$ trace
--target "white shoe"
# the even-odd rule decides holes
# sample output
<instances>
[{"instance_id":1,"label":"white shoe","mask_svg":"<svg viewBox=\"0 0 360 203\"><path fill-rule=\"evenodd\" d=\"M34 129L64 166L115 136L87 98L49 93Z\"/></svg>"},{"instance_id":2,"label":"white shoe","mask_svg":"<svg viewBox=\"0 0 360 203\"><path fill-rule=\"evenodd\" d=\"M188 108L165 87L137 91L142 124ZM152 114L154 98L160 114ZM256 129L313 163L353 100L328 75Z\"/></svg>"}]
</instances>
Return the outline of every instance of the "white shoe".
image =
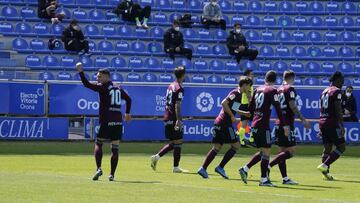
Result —
<instances>
[{"instance_id":1,"label":"white shoe","mask_svg":"<svg viewBox=\"0 0 360 203\"><path fill-rule=\"evenodd\" d=\"M149 29L148 25L145 23L143 23L142 26L144 29Z\"/></svg>"},{"instance_id":2,"label":"white shoe","mask_svg":"<svg viewBox=\"0 0 360 203\"><path fill-rule=\"evenodd\" d=\"M136 26L139 28L143 27L142 26L140 22L138 22L140 21L136 22Z\"/></svg>"},{"instance_id":3,"label":"white shoe","mask_svg":"<svg viewBox=\"0 0 360 203\"><path fill-rule=\"evenodd\" d=\"M156 170L157 161L160 159L156 156L158 155L155 155L151 156L151 167L155 172Z\"/></svg>"},{"instance_id":4,"label":"white shoe","mask_svg":"<svg viewBox=\"0 0 360 203\"><path fill-rule=\"evenodd\" d=\"M174 167L173 169L173 173L187 173L190 171L188 170L182 169L179 167Z\"/></svg>"}]
</instances>

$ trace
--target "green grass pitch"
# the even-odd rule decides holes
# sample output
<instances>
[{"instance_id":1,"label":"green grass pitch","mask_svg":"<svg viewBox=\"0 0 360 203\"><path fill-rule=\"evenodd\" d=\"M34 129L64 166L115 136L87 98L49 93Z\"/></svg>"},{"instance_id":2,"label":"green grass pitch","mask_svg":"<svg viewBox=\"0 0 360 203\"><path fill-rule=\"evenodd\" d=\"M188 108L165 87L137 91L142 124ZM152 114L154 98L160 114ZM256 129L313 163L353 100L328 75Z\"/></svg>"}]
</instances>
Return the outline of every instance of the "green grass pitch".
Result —
<instances>
[{"instance_id":1,"label":"green grass pitch","mask_svg":"<svg viewBox=\"0 0 360 203\"><path fill-rule=\"evenodd\" d=\"M323 181L321 175L315 168L320 162L321 146L299 146L297 155L292 159L288 161L288 173L291 178L299 182L299 186L286 186L282 185L279 171L277 167L272 168L271 178L278 188L267 188L258 186L259 174L259 165L254 166L251 170L248 185L242 183L238 174L238 168L248 161L255 149L241 149L234 159L229 162L225 169L229 176L230 180L225 180L213 172L222 157L221 153L208 168L210 179L206 180L195 174L202 162L211 144L204 144L184 143L183 148L183 154L180 166L191 171L187 174L172 174L172 153L168 154L158 162L158 169L155 173L150 167L150 155L155 152L161 147L163 143L122 143L120 147L120 159L114 182L108 182L107 177L109 172L110 152L108 145L104 145L103 170L105 174L97 181L91 181L95 168L94 159L92 155L93 143L83 142L0 142L0 202L158 202L183 202L187 203L212 202L349 202L360 202L360 150L357 146L348 147L347 152L330 168L337 181ZM226 151L227 147L225 145L222 152Z\"/></svg>"}]
</instances>

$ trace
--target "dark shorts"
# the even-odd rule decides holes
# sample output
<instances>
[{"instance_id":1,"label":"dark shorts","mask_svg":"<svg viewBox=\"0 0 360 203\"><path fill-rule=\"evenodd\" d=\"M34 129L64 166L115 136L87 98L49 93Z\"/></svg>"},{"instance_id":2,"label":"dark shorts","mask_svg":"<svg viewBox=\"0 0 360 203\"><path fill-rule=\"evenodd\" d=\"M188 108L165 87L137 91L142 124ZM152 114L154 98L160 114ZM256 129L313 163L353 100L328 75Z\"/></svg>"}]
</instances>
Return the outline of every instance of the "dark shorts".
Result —
<instances>
[{"instance_id":1,"label":"dark shorts","mask_svg":"<svg viewBox=\"0 0 360 203\"><path fill-rule=\"evenodd\" d=\"M275 143L280 147L291 147L296 146L296 139L294 130L295 130L294 126L290 126L290 132L289 136L285 136L283 127L276 125L275 127L274 125L275 131L275 136L276 140Z\"/></svg>"},{"instance_id":2,"label":"dark shorts","mask_svg":"<svg viewBox=\"0 0 360 203\"><path fill-rule=\"evenodd\" d=\"M241 104L240 106L240 110L245 111L249 111L249 105L247 104ZM248 120L250 120L250 118L245 116L241 116L241 121Z\"/></svg>"},{"instance_id":3,"label":"dark shorts","mask_svg":"<svg viewBox=\"0 0 360 203\"><path fill-rule=\"evenodd\" d=\"M175 129L175 123L177 122L173 121L166 121L164 122L165 128L165 137L168 139L172 141L173 140L178 140L183 138L183 128L176 130Z\"/></svg>"},{"instance_id":4,"label":"dark shorts","mask_svg":"<svg viewBox=\"0 0 360 203\"><path fill-rule=\"evenodd\" d=\"M239 142L239 137L235 132L233 126L224 126L214 125L212 143L224 144L225 143L234 143Z\"/></svg>"},{"instance_id":5,"label":"dark shorts","mask_svg":"<svg viewBox=\"0 0 360 203\"><path fill-rule=\"evenodd\" d=\"M255 142L257 148L271 148L271 134L270 129L265 129L251 128L251 132Z\"/></svg>"},{"instance_id":6,"label":"dark shorts","mask_svg":"<svg viewBox=\"0 0 360 203\"><path fill-rule=\"evenodd\" d=\"M321 128L320 130L322 134L322 136L323 144L327 144L331 143L337 145L335 146L340 145L345 143L345 139L343 135L342 137L340 134L340 129L338 128Z\"/></svg>"},{"instance_id":7,"label":"dark shorts","mask_svg":"<svg viewBox=\"0 0 360 203\"><path fill-rule=\"evenodd\" d=\"M101 124L100 127L99 131L97 135L97 138L99 138L113 141L120 140L122 139L123 131L123 125L115 125Z\"/></svg>"}]
</instances>

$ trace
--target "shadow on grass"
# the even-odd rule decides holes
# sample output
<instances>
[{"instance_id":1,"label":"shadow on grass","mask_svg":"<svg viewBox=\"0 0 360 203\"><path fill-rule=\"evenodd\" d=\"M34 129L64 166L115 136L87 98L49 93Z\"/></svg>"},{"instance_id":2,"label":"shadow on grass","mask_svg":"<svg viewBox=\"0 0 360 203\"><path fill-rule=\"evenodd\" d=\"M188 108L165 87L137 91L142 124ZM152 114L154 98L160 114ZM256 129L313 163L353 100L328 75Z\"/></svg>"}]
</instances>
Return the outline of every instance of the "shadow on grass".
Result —
<instances>
[{"instance_id":1,"label":"shadow on grass","mask_svg":"<svg viewBox=\"0 0 360 203\"><path fill-rule=\"evenodd\" d=\"M139 181L133 180L135 181L129 181L121 180L119 181L115 181L117 182L131 184L158 184L163 182L160 181Z\"/></svg>"},{"instance_id":2,"label":"shadow on grass","mask_svg":"<svg viewBox=\"0 0 360 203\"><path fill-rule=\"evenodd\" d=\"M358 180L348 180L334 179L336 180L332 180L335 181L340 182L351 183L360 184L360 181Z\"/></svg>"},{"instance_id":3,"label":"shadow on grass","mask_svg":"<svg viewBox=\"0 0 360 203\"><path fill-rule=\"evenodd\" d=\"M316 188L331 189L341 189L341 187L328 186L316 185L311 185L303 184L299 184L299 186L310 187Z\"/></svg>"}]
</instances>

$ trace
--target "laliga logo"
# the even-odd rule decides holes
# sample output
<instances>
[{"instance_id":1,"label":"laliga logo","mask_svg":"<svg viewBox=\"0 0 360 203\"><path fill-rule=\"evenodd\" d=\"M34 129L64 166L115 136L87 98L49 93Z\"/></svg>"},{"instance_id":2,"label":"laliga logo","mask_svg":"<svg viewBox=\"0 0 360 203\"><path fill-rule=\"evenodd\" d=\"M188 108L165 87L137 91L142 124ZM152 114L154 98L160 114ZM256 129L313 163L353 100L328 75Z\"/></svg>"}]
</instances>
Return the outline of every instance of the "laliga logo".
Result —
<instances>
[{"instance_id":1,"label":"laliga logo","mask_svg":"<svg viewBox=\"0 0 360 203\"><path fill-rule=\"evenodd\" d=\"M298 94L296 97L296 103L298 107L298 108L300 112L303 105L303 103L301 98Z\"/></svg>"},{"instance_id":2,"label":"laliga logo","mask_svg":"<svg viewBox=\"0 0 360 203\"><path fill-rule=\"evenodd\" d=\"M202 112L207 112L212 110L214 104L214 100L211 94L206 92L201 92L196 98L196 107Z\"/></svg>"}]
</instances>

